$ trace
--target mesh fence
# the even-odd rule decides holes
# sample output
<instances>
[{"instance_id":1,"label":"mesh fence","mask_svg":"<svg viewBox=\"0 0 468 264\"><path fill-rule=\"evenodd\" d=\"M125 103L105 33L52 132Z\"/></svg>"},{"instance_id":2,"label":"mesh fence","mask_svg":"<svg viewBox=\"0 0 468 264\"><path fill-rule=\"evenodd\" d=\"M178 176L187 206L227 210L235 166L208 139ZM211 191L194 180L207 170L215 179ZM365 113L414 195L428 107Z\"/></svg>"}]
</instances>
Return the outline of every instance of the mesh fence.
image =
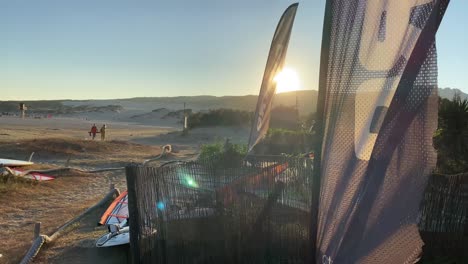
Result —
<instances>
[{"instance_id":1,"label":"mesh fence","mask_svg":"<svg viewBox=\"0 0 468 264\"><path fill-rule=\"evenodd\" d=\"M432 175L423 198L419 224L420 232L425 244L423 258L427 260L441 256L462 257L468 262L468 173L454 175L444 175L436 174Z\"/></svg>"},{"instance_id":2,"label":"mesh fence","mask_svg":"<svg viewBox=\"0 0 468 264\"><path fill-rule=\"evenodd\" d=\"M225 168L229 161L217 159L194 162L175 163L158 168L135 165L127 167L131 241L133 263L305 263L312 251L308 246L310 218L312 161L307 159L276 157L256 157L248 161L230 165L234 168ZM419 228L425 244L423 260L430 260L440 256L465 257L468 233L468 173L454 176L432 175L425 193L420 213Z\"/></svg>"},{"instance_id":3,"label":"mesh fence","mask_svg":"<svg viewBox=\"0 0 468 264\"><path fill-rule=\"evenodd\" d=\"M131 246L134 263L305 263L307 258L310 218L309 212L311 192L310 180L312 169L312 161L307 159L273 157L257 157L228 169L218 165L228 163L221 160L180 163L159 167L128 166L127 171L131 241Z\"/></svg>"}]
</instances>

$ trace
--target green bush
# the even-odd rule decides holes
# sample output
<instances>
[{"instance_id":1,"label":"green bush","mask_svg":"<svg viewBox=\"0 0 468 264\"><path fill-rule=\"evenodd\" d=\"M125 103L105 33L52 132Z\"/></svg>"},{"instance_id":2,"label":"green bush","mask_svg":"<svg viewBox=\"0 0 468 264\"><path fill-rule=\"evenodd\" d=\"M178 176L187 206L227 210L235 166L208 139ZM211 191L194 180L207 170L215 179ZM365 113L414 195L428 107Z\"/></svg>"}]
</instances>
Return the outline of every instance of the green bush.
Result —
<instances>
[{"instance_id":1,"label":"green bush","mask_svg":"<svg viewBox=\"0 0 468 264\"><path fill-rule=\"evenodd\" d=\"M189 128L201 127L214 126L250 126L253 114L251 112L238 110L228 109L217 109L215 110L210 110L207 112L201 112L193 113L189 115L188 124Z\"/></svg>"},{"instance_id":2,"label":"green bush","mask_svg":"<svg viewBox=\"0 0 468 264\"><path fill-rule=\"evenodd\" d=\"M212 144L208 144L202 145L199 157L198 159L201 161L208 160L214 161L214 164L218 164L220 168L221 167L226 168L231 168L240 166L244 158L247 154L247 145L241 144L233 144L228 141L224 142L219 141Z\"/></svg>"},{"instance_id":3,"label":"green bush","mask_svg":"<svg viewBox=\"0 0 468 264\"><path fill-rule=\"evenodd\" d=\"M270 129L267 134L264 140L263 140L256 146L254 150L256 154L265 155L277 155L282 154L297 155L307 153L314 150L314 147L317 142L317 139L314 134L304 130L271 129Z\"/></svg>"},{"instance_id":4,"label":"green bush","mask_svg":"<svg viewBox=\"0 0 468 264\"><path fill-rule=\"evenodd\" d=\"M292 106L288 106L280 105L272 109L271 113L270 126L271 128L286 129L294 130L298 128L300 125L299 115L297 109Z\"/></svg>"},{"instance_id":5,"label":"green bush","mask_svg":"<svg viewBox=\"0 0 468 264\"><path fill-rule=\"evenodd\" d=\"M437 170L441 173L457 173L466 172L468 169L468 100L466 99L462 100L459 95L455 95L453 100L443 99L439 99L439 105L438 128L434 136L434 144L438 154Z\"/></svg>"}]
</instances>

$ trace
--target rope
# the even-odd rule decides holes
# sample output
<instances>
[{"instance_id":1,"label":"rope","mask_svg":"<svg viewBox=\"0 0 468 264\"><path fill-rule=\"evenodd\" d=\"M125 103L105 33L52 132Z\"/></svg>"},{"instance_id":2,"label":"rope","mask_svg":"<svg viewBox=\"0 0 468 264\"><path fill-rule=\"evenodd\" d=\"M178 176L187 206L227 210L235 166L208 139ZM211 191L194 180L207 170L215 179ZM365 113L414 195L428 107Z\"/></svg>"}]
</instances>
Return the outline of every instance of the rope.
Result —
<instances>
[{"instance_id":1,"label":"rope","mask_svg":"<svg viewBox=\"0 0 468 264\"><path fill-rule=\"evenodd\" d=\"M126 167L106 168L90 170L85 170L77 168L70 167L66 167L54 169L38 170L29 170L21 172L13 172L10 168L6 167L5 166L5 170L7 170L11 175L22 177L32 173L42 173L46 174L48 173L69 172L90 173L98 173L102 172L115 171L124 170L125 168Z\"/></svg>"},{"instance_id":2,"label":"rope","mask_svg":"<svg viewBox=\"0 0 468 264\"><path fill-rule=\"evenodd\" d=\"M50 238L48 236L44 235L39 235L41 236L37 237L28 251L20 263L21 264L27 264L31 262L37 255L45 242L50 242Z\"/></svg>"},{"instance_id":3,"label":"rope","mask_svg":"<svg viewBox=\"0 0 468 264\"><path fill-rule=\"evenodd\" d=\"M91 174L104 172L125 170L125 167L105 168L89 170L84 170L79 168L67 167L58 168L54 169L38 170L29 170L21 172L14 172L7 167L4 168L12 175L22 177L32 173L42 173L47 174L63 172L74 172ZM150 163L158 160L162 158L168 154L172 152L172 146L168 144L162 147L162 151L160 155L154 158L143 161L143 165L146 165Z\"/></svg>"},{"instance_id":4,"label":"rope","mask_svg":"<svg viewBox=\"0 0 468 264\"><path fill-rule=\"evenodd\" d=\"M160 155L157 157L150 159L146 160L143 162L143 166L145 166L150 163L154 161L156 161L160 159L166 155L172 152L172 146L168 144L162 147L162 151Z\"/></svg>"}]
</instances>

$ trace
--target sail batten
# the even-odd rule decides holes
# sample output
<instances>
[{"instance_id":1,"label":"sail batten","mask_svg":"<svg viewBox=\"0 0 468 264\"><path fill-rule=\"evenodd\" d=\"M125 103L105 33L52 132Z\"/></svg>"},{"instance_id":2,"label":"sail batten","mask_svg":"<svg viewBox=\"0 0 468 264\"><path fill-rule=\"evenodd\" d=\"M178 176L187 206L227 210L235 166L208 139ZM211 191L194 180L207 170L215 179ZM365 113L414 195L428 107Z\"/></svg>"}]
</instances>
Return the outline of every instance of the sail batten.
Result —
<instances>
[{"instance_id":1,"label":"sail batten","mask_svg":"<svg viewBox=\"0 0 468 264\"><path fill-rule=\"evenodd\" d=\"M124 191L115 199L104 213L101 218L99 222L100 225L104 225L119 224L125 220L129 218L128 207L128 192Z\"/></svg>"}]
</instances>

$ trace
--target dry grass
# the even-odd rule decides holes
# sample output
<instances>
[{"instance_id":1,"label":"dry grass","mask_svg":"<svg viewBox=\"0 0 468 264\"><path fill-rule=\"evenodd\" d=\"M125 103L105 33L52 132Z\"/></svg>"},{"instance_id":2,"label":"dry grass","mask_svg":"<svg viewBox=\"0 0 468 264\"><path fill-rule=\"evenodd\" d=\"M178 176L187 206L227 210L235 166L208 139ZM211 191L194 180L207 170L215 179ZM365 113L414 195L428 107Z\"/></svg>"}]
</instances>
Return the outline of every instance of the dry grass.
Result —
<instances>
[{"instance_id":1,"label":"dry grass","mask_svg":"<svg viewBox=\"0 0 468 264\"><path fill-rule=\"evenodd\" d=\"M35 258L33 263L39 263L43 264L54 263L118 263L122 260L126 263L126 251L122 252L120 247L117 252L95 247L95 240L107 232L106 227L96 225L96 219L98 219L106 208L107 207L102 207L101 209L91 213L86 217L69 233L61 237L53 243L45 245L40 254ZM106 251L109 255L105 256Z\"/></svg>"},{"instance_id":2,"label":"dry grass","mask_svg":"<svg viewBox=\"0 0 468 264\"><path fill-rule=\"evenodd\" d=\"M161 148L158 146L150 146L133 143L125 141L95 141L74 139L62 138L49 138L45 139L40 139L26 140L14 142L0 142L0 147L2 150L3 158L24 159L34 152L33 160L46 161L63 162L69 159L75 160L94 161L91 163L103 163L108 164L112 161L116 162L120 161L125 162L140 162L146 159L159 155Z\"/></svg>"},{"instance_id":3,"label":"dry grass","mask_svg":"<svg viewBox=\"0 0 468 264\"><path fill-rule=\"evenodd\" d=\"M105 195L106 188L100 187L96 180L90 177L66 177L57 179L51 182L42 182L33 186L25 184L7 192L0 194L0 199L8 202L3 204L0 210L0 215L2 215L3 223L0 233L0 247L3 258L8 263L17 263L24 254L31 243L33 238L33 227L35 222L42 222L42 233L46 234L50 234L62 224L71 219L80 212L84 210L99 199L99 196ZM88 190L93 190L88 196Z\"/></svg>"},{"instance_id":4,"label":"dry grass","mask_svg":"<svg viewBox=\"0 0 468 264\"><path fill-rule=\"evenodd\" d=\"M173 144L176 157L169 157L164 160L188 158L193 155L199 140L191 139L186 142L179 137L169 138L159 136L175 129L146 126L139 126L117 122L109 123L109 141L91 140L87 133L91 123L76 119L32 120L20 120L12 118L3 118L0 130L0 158L28 159L31 152L35 152L33 160L37 164L27 168L40 169L52 168L65 165L86 169L121 167L131 162L140 162L158 156L161 152L160 146L155 145ZM0 208L0 213L3 225L0 231L0 263L16 263L22 258L32 242L34 223L38 221L42 222L42 233L50 235L59 227L98 201L108 192L110 183L116 184L117 189L126 190L126 185L124 172L119 172L96 174L80 174L70 171L51 182L35 182L13 177L0 179L0 198L3 202ZM88 217L74 230L51 244L45 246L34 262L41 263L96 263L95 258L92 262L84 256L99 256L108 251L94 248L94 241L105 232L105 228L95 226L104 210ZM111 256L119 256L120 252L109 251L106 260ZM105 263L100 258L98 263Z\"/></svg>"},{"instance_id":5,"label":"dry grass","mask_svg":"<svg viewBox=\"0 0 468 264\"><path fill-rule=\"evenodd\" d=\"M0 228L0 253L4 256L0 259L0 263L17 263L25 253L31 244L33 237L34 222L42 222L42 234L51 234L59 227L99 200L108 192L110 183L114 183L122 189L126 189L125 176L123 171L119 172L96 174L81 174L65 175L49 182L34 182L14 177L0 180L0 198L3 202L0 211L2 218L2 228ZM69 156L73 157L71 166L113 167L118 163L122 165L131 161L140 162L148 158L159 155L161 147L148 146L121 141L115 141L103 142L58 138L54 139L26 140L15 143L7 142L0 142L1 153L8 153L8 157L17 159L28 155L33 151L41 161L57 162L57 160L65 161ZM94 219L89 219L85 229L79 228L81 231L73 235L73 241L92 237L97 238L96 233L88 227L96 224L100 216L94 216ZM41 253L41 258L44 262L58 252L52 251L48 253ZM31 167L31 169L41 169L50 168L54 166L40 164ZM57 243L59 251L65 249L70 240L64 244Z\"/></svg>"}]
</instances>

